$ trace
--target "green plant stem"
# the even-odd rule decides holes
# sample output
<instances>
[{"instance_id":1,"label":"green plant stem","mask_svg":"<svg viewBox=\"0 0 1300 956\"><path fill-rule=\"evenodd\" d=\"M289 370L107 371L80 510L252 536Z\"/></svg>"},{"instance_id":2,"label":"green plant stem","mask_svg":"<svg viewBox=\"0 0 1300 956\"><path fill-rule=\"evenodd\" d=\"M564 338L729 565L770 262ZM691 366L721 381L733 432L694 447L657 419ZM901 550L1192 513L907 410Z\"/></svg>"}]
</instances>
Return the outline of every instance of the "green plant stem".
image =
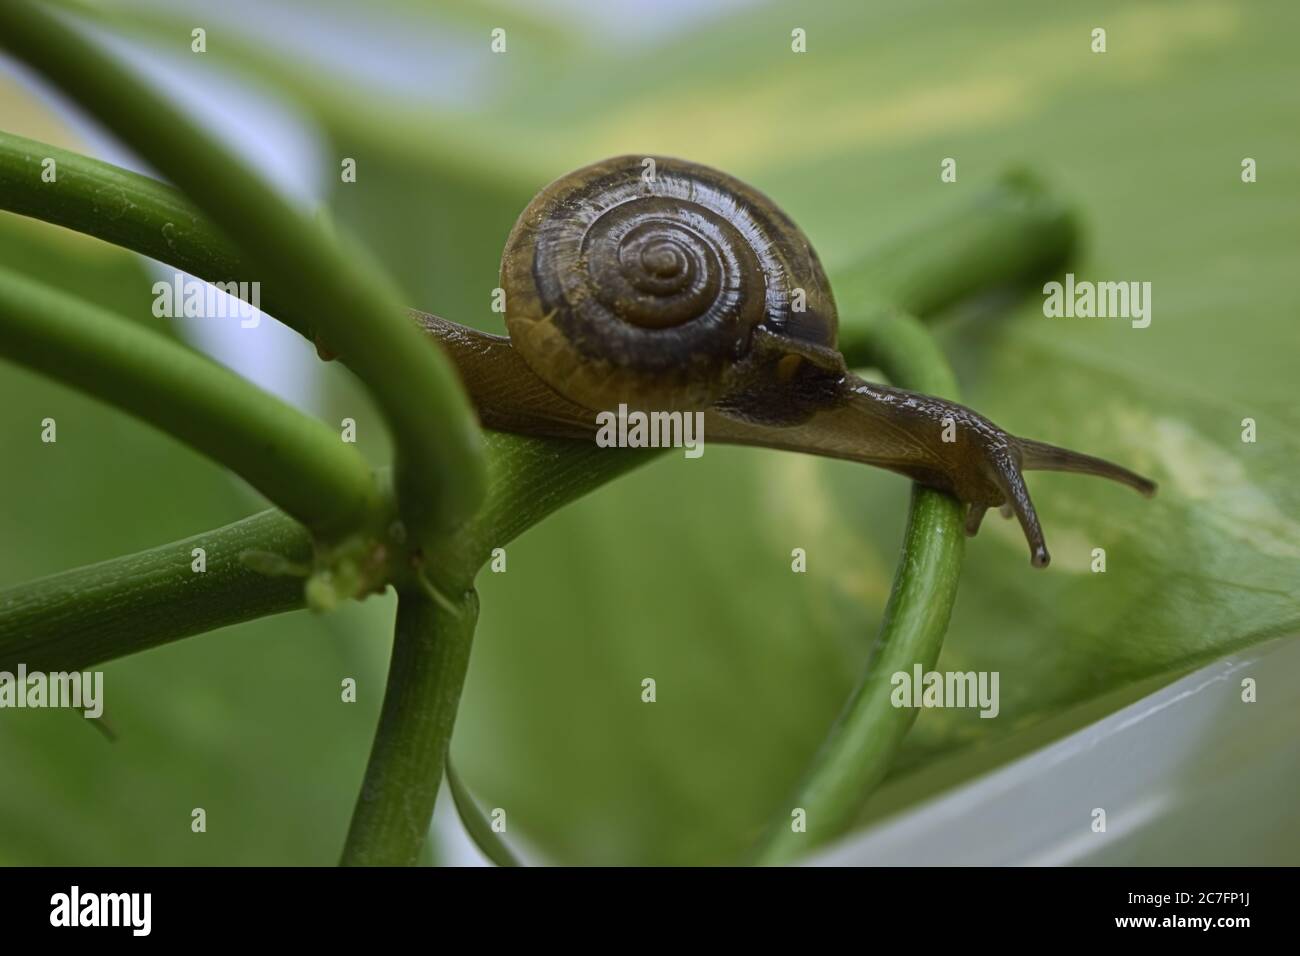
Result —
<instances>
[{"instance_id":1,"label":"green plant stem","mask_svg":"<svg viewBox=\"0 0 1300 956\"><path fill-rule=\"evenodd\" d=\"M268 510L220 528L132 555L74 569L0 591L0 670L12 671L21 662L33 670L70 671L83 669L181 638L304 606L303 581L299 577L265 575L250 568L239 557L249 549L276 554L293 563L309 563L313 549L311 537L302 526L277 510ZM205 549L206 571L197 574L192 570L194 548Z\"/></svg>"},{"instance_id":2,"label":"green plant stem","mask_svg":"<svg viewBox=\"0 0 1300 956\"><path fill-rule=\"evenodd\" d=\"M236 472L273 502L327 540L374 522L381 502L371 470L355 448L342 442L337 433L204 357L151 330L64 293L0 268L0 355L107 402L155 426Z\"/></svg>"},{"instance_id":3,"label":"green plant stem","mask_svg":"<svg viewBox=\"0 0 1300 956\"><path fill-rule=\"evenodd\" d=\"M238 559L245 552L266 552L298 565L310 560L313 542L304 527L273 509L218 529L143 552L55 574L0 591L0 670L11 670L18 662L46 671L82 669L216 628L305 606L302 578L256 573ZM429 563L461 578L484 564L494 547L502 547L559 508L657 456L658 450L602 449L588 443L487 433L489 481L486 503L470 522L437 548ZM208 571L199 575L191 572L192 548L205 547Z\"/></svg>"},{"instance_id":4,"label":"green plant stem","mask_svg":"<svg viewBox=\"0 0 1300 956\"><path fill-rule=\"evenodd\" d=\"M389 676L377 732L343 852L342 865L407 866L416 864L428 831L446 760L451 736L468 665L473 632L478 613L478 594L471 588L454 598L454 607L446 607L416 589L400 591Z\"/></svg>"},{"instance_id":5,"label":"green plant stem","mask_svg":"<svg viewBox=\"0 0 1300 956\"><path fill-rule=\"evenodd\" d=\"M914 485L902 551L878 635L862 678L815 759L790 807L783 809L758 854L760 864L787 863L850 829L867 795L884 777L905 734L915 720L917 710L891 706L891 676L900 670L910 674L915 663L930 671L936 664L956 594L965 542L962 505L948 495ZM871 364L881 369L896 386L957 400L956 381L929 333L913 317L893 311L862 332ZM790 813L796 808L804 810L806 831L796 832Z\"/></svg>"},{"instance_id":6,"label":"green plant stem","mask_svg":"<svg viewBox=\"0 0 1300 956\"><path fill-rule=\"evenodd\" d=\"M178 190L155 179L58 147L0 130L0 209L59 225L133 251L210 282L234 282L253 273L233 243ZM315 334L314 323L295 306L292 290L282 300L276 298L277 288L262 289L258 307L310 340ZM44 160L54 160L55 183L43 182Z\"/></svg>"},{"instance_id":7,"label":"green plant stem","mask_svg":"<svg viewBox=\"0 0 1300 956\"><path fill-rule=\"evenodd\" d=\"M381 720L343 855L344 865L414 865L429 828L448 753L453 725L467 666L478 606L471 581L492 550L565 502L609 478L649 460L659 452L619 450L616 457L590 443L512 443L494 471L486 505L476 519L426 557L428 566L439 569L441 594L433 596L409 589L399 593L398 623ZM542 483L530 480L539 465L554 465ZM460 596L455 609L446 607L448 581Z\"/></svg>"},{"instance_id":8,"label":"green plant stem","mask_svg":"<svg viewBox=\"0 0 1300 956\"><path fill-rule=\"evenodd\" d=\"M164 97L82 35L64 19L27 0L8 0L0 6L0 44L53 82L171 180L247 255L247 265L259 274L238 277L268 287L275 302L290 305L304 327L314 327L329 349L346 357L377 402L394 437L397 450L394 473L399 507L412 535L423 542L467 519L482 499L485 467L477 424L447 357L423 339L406 317L395 288L358 248L345 246L305 217L226 149L216 137L201 129Z\"/></svg>"}]
</instances>

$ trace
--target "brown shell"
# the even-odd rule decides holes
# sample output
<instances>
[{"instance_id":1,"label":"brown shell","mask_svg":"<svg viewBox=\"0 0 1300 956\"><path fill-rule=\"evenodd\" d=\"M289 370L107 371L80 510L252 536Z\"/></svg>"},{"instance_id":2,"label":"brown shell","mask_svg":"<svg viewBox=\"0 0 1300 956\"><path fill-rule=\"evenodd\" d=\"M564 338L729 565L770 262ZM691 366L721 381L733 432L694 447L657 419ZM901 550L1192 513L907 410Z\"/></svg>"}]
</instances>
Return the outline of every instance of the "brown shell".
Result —
<instances>
[{"instance_id":1,"label":"brown shell","mask_svg":"<svg viewBox=\"0 0 1300 956\"><path fill-rule=\"evenodd\" d=\"M834 348L838 329L834 303L818 258L800 229L764 195L724 173L682 160L655 156L652 178L644 156L622 156L579 169L547 186L523 211L506 242L501 270L510 340L532 370L559 393L593 410L613 409L618 405L669 410L706 408L731 388L760 327L774 336ZM805 309L791 308L801 288Z\"/></svg>"}]
</instances>

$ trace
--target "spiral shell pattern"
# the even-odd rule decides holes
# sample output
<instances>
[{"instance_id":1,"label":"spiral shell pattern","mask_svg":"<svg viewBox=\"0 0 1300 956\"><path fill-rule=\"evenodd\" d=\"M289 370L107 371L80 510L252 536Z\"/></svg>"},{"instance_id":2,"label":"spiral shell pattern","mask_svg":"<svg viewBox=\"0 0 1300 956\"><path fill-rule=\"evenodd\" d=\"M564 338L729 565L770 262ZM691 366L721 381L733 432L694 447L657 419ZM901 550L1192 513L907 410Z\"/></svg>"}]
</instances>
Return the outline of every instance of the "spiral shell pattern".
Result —
<instances>
[{"instance_id":1,"label":"spiral shell pattern","mask_svg":"<svg viewBox=\"0 0 1300 956\"><path fill-rule=\"evenodd\" d=\"M696 409L706 407L726 391L733 369L745 362L757 326L834 346L835 314L827 283L813 251L797 227L763 195L725 174L685 161L655 157L652 177L643 158L627 155L573 172L544 189L522 213L503 252L502 277L510 338L529 366L555 390L590 409L611 409L621 402L642 409ZM808 308L799 313L790 309L794 289L801 288Z\"/></svg>"}]
</instances>

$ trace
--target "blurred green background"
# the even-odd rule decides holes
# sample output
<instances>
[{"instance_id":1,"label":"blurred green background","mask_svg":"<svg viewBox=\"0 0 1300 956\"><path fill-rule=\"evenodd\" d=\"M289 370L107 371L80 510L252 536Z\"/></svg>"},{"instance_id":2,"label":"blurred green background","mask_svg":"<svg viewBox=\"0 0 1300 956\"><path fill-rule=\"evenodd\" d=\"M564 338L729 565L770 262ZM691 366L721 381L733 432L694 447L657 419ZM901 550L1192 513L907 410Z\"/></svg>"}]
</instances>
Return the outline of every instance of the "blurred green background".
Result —
<instances>
[{"instance_id":1,"label":"blurred green background","mask_svg":"<svg viewBox=\"0 0 1300 956\"><path fill-rule=\"evenodd\" d=\"M620 4L295 0L163 4L142 0L73 7L254 155L294 191L361 238L403 283L410 305L501 332L489 305L504 237L528 198L550 179L609 154L661 152L720 167L765 191L805 229L832 275L883 239L979 193L1009 164L1030 164L1079 207L1087 233L1079 279L1151 281L1155 317L1145 331L1116 320L1047 320L1034 294L1000 314L952 314L938 329L970 404L1012 431L1111 457L1162 482L1154 502L1085 478L1034 474L1030 482L1055 560L1047 573L1031 570L1016 526L991 519L971 546L940 669L1000 671L1001 717L926 711L906 741L891 784L923 772L931 791L983 772L1190 669L1296 627L1300 542L1295 365L1300 335L1294 284L1300 199L1295 3L1208 0L1074 4L895 2ZM696 462L671 454L556 515L508 548L508 573L481 576L482 614L453 752L461 774L485 806L506 808L512 836L539 858L565 863L720 863L734 861L783 807L862 668L890 585L909 492L901 478L851 464L714 445ZM0 864L332 864L337 859L379 711L393 602L375 598L325 617L296 613L198 637L108 665L105 681L114 745L65 712L6 711L0 721ZM6 363L0 366L0 587L150 546L235 519L261 507L250 491L182 446ZM0 213L2 261L149 323L151 272L139 258L54 228ZM328 419L357 418L362 448L380 462L387 456L378 419L341 369L315 365L308 344L267 334L218 353ZM6 62L0 70L0 128L124 162L131 159ZM340 158L357 159L358 182L338 184ZM358 679L359 703L339 702L342 678ZM1089 573L1091 548L1107 549L1108 573ZM190 809L207 809L208 834L190 833ZM40 444L39 422L58 420L58 444ZM807 549L808 574L790 573L791 548ZM193 27L207 29L207 54L189 53ZM957 158L958 182L939 182L942 158ZM642 678L656 678L658 703L640 702ZM1107 29L1108 53L1092 54L1090 31ZM1242 158L1258 161L1258 183L1241 183ZM493 27L507 30L507 53L488 50ZM1239 441L1245 416L1258 421L1258 443ZM792 28L806 29L808 53L790 52Z\"/></svg>"}]
</instances>

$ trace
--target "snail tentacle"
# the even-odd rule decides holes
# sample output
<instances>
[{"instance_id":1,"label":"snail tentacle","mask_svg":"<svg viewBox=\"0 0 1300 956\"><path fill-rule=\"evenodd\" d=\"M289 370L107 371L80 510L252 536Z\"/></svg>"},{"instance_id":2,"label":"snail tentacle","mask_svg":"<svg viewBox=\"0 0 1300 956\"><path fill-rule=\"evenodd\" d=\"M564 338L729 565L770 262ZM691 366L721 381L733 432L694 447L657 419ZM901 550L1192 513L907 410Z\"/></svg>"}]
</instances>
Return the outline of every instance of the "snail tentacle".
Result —
<instances>
[{"instance_id":1,"label":"snail tentacle","mask_svg":"<svg viewBox=\"0 0 1300 956\"><path fill-rule=\"evenodd\" d=\"M1023 470L1045 470L1084 474L1107 478L1133 488L1147 497L1152 497L1158 488L1156 483L1130 470L1109 461L1046 443L1018 437L1017 442L1021 452Z\"/></svg>"}]
</instances>

